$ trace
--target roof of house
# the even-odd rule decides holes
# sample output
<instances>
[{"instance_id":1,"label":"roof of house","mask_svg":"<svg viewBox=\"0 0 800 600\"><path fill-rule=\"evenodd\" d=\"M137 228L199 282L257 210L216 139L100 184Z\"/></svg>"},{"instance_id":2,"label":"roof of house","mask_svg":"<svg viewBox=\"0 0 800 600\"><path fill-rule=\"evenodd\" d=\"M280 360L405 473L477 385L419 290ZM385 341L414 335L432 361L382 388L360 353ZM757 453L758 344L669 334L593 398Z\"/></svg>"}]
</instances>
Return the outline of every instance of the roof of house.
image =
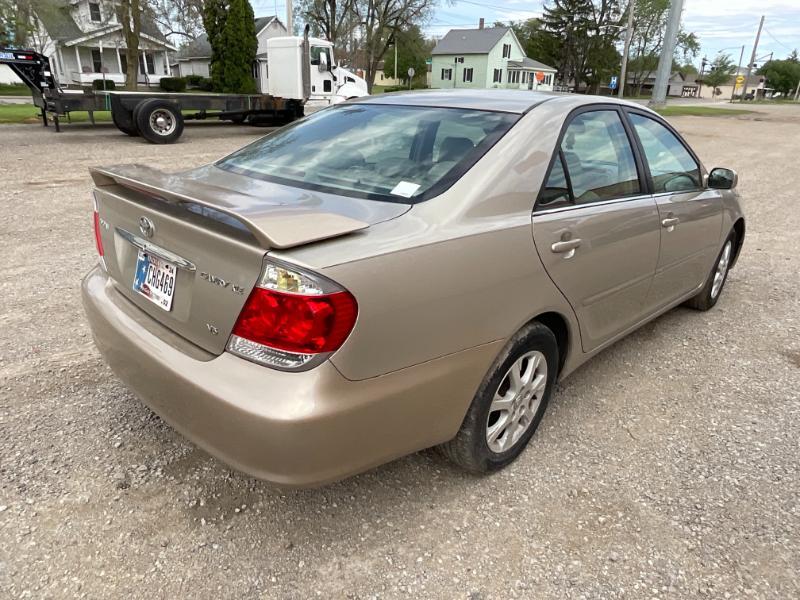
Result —
<instances>
[{"instance_id":1,"label":"roof of house","mask_svg":"<svg viewBox=\"0 0 800 600\"><path fill-rule=\"evenodd\" d=\"M72 8L69 0L33 0L32 4L36 15L51 38L57 41L67 42L91 35L96 30L84 31L77 25L72 16ZM168 44L168 40L158 28L154 21L143 15L141 23L141 32L164 43ZM104 26L97 29L96 32L108 27Z\"/></svg>"},{"instance_id":2,"label":"roof of house","mask_svg":"<svg viewBox=\"0 0 800 600\"><path fill-rule=\"evenodd\" d=\"M511 67L540 70L557 71L555 68L530 58L524 57L521 61L516 61L508 60L508 66Z\"/></svg>"},{"instance_id":3,"label":"roof of house","mask_svg":"<svg viewBox=\"0 0 800 600\"><path fill-rule=\"evenodd\" d=\"M440 40L432 51L432 55L465 54L481 54L488 53L510 29L509 27L493 27L495 28L472 29L452 29Z\"/></svg>"},{"instance_id":4,"label":"roof of house","mask_svg":"<svg viewBox=\"0 0 800 600\"><path fill-rule=\"evenodd\" d=\"M211 58L212 50L207 35L204 33L179 49L178 56L179 59L201 58ZM259 17L255 19L255 28L257 34L271 23L275 21L282 25L279 19L274 16Z\"/></svg>"}]
</instances>

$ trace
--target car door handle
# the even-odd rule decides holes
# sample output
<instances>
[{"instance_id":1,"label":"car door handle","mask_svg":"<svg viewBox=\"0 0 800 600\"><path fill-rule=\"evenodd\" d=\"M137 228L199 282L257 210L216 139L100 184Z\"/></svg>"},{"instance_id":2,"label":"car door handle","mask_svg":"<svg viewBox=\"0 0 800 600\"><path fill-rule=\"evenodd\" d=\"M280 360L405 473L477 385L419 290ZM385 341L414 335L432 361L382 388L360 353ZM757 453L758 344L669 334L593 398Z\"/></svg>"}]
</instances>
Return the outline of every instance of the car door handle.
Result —
<instances>
[{"instance_id":1,"label":"car door handle","mask_svg":"<svg viewBox=\"0 0 800 600\"><path fill-rule=\"evenodd\" d=\"M680 222L680 219L676 217L671 217L673 218L666 218L661 221L662 227L666 228L670 228L675 226L676 225Z\"/></svg>"},{"instance_id":2,"label":"car door handle","mask_svg":"<svg viewBox=\"0 0 800 600\"><path fill-rule=\"evenodd\" d=\"M581 239L571 239L569 240L561 241L553 243L551 247L552 252L557 253L564 253L573 251L578 248L581 244Z\"/></svg>"}]
</instances>

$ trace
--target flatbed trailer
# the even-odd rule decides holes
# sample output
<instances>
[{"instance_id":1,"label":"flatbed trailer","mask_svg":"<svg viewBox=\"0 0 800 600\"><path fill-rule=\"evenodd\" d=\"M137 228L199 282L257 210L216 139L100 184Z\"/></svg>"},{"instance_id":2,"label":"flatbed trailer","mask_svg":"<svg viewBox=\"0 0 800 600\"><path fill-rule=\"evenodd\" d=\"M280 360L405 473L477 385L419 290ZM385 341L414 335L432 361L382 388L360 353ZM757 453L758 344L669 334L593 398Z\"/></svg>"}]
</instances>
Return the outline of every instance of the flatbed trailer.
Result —
<instances>
[{"instance_id":1,"label":"flatbed trailer","mask_svg":"<svg viewBox=\"0 0 800 600\"><path fill-rule=\"evenodd\" d=\"M252 123L273 122L277 124L286 123L303 116L305 99L286 99L267 94L176 93L148 91L67 90L60 87L52 74L48 58L35 51L0 48L0 64L7 64L30 89L34 104L40 109L43 126L47 127L50 119L59 133L61 119L76 111L89 112L90 122L94 122L94 112L110 111L115 127L129 136L140 136L152 143L173 143L180 137L186 120L200 120L212 118L240 123L247 121Z\"/></svg>"}]
</instances>

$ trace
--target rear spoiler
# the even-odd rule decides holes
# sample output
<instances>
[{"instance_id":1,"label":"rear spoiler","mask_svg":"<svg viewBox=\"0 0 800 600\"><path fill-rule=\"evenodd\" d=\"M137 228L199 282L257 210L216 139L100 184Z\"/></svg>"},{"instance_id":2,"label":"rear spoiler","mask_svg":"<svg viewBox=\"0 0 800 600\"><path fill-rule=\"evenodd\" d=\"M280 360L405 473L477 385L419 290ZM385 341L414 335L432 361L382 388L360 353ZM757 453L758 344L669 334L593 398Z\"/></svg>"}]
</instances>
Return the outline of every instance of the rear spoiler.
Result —
<instances>
[{"instance_id":1,"label":"rear spoiler","mask_svg":"<svg viewBox=\"0 0 800 600\"><path fill-rule=\"evenodd\" d=\"M150 197L174 205L196 205L209 208L232 218L243 225L265 249L283 249L340 236L367 228L370 224L341 215L320 211L310 207L271 203L260 198L193 180L189 178L165 173L147 166L136 164L116 167L90 169L90 173L97 187L117 185L145 194Z\"/></svg>"}]
</instances>

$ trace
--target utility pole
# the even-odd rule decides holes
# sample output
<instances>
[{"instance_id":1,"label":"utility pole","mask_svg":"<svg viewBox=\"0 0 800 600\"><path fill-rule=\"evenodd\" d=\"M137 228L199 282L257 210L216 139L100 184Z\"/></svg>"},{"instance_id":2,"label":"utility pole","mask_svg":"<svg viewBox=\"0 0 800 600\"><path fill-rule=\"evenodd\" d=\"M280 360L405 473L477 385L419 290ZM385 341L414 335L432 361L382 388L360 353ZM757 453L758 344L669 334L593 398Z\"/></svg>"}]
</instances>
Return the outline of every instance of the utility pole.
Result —
<instances>
[{"instance_id":1,"label":"utility pole","mask_svg":"<svg viewBox=\"0 0 800 600\"><path fill-rule=\"evenodd\" d=\"M800 82L798 82L798 85L795 93L794 100L796 101L800 100Z\"/></svg>"},{"instance_id":2,"label":"utility pole","mask_svg":"<svg viewBox=\"0 0 800 600\"><path fill-rule=\"evenodd\" d=\"M741 65L743 58L743 54L745 49L745 45L742 45L741 51L736 73L737 78L740 74L741 69ZM735 82L731 94L730 103L733 103L735 93L737 86Z\"/></svg>"},{"instance_id":3,"label":"utility pole","mask_svg":"<svg viewBox=\"0 0 800 600\"><path fill-rule=\"evenodd\" d=\"M635 0L630 0L628 7L629 12L626 33L621 69L621 74L618 89L618 96L623 99L627 73L627 65L629 53L633 32L633 26L635 7Z\"/></svg>"},{"instance_id":4,"label":"utility pole","mask_svg":"<svg viewBox=\"0 0 800 600\"><path fill-rule=\"evenodd\" d=\"M656 79L651 99L648 104L650 106L662 106L666 104L666 98L669 81L672 69L673 60L682 13L683 4L683 0L671 0L670 11L662 48L656 75Z\"/></svg>"},{"instance_id":5,"label":"utility pole","mask_svg":"<svg viewBox=\"0 0 800 600\"><path fill-rule=\"evenodd\" d=\"M293 4L292 0L286 0L286 26L289 36L293 35Z\"/></svg>"},{"instance_id":6,"label":"utility pole","mask_svg":"<svg viewBox=\"0 0 800 600\"><path fill-rule=\"evenodd\" d=\"M742 103L745 99L753 65L756 60L758 44L759 44L761 34L765 19L765 16L762 15L758 29L750 61L748 65L742 93Z\"/></svg>"},{"instance_id":7,"label":"utility pole","mask_svg":"<svg viewBox=\"0 0 800 600\"><path fill-rule=\"evenodd\" d=\"M395 85L397 85L398 77L398 55L397 40L395 35L394 42L394 73Z\"/></svg>"}]
</instances>

